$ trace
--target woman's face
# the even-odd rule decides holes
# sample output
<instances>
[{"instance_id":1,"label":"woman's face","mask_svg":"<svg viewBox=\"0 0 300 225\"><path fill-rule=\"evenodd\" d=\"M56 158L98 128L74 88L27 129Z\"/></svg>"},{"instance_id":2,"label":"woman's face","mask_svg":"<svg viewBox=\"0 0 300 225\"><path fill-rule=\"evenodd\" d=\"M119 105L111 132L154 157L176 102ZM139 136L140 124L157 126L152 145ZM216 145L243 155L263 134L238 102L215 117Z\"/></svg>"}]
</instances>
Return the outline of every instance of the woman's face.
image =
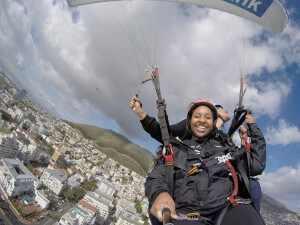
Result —
<instances>
[{"instance_id":1,"label":"woman's face","mask_svg":"<svg viewBox=\"0 0 300 225\"><path fill-rule=\"evenodd\" d=\"M193 112L191 117L190 124L191 130L193 135L192 139L194 140L198 140L206 136L210 133L213 128L213 115L211 110L206 106L198 106Z\"/></svg>"}]
</instances>

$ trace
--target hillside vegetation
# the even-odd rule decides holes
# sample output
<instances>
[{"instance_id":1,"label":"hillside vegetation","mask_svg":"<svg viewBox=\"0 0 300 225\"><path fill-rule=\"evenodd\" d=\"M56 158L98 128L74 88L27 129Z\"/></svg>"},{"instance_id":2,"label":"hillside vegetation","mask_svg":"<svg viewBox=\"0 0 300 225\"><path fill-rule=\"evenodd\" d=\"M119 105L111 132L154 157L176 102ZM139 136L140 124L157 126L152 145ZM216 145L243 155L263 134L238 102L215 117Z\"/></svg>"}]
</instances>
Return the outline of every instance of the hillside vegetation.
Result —
<instances>
[{"instance_id":1,"label":"hillside vegetation","mask_svg":"<svg viewBox=\"0 0 300 225\"><path fill-rule=\"evenodd\" d=\"M69 125L81 132L85 138L94 141L94 147L103 153L110 157L124 166L134 171L143 176L145 176L153 160L153 155L147 150L131 142L125 137L110 130L91 125L77 124L66 121Z\"/></svg>"}]
</instances>

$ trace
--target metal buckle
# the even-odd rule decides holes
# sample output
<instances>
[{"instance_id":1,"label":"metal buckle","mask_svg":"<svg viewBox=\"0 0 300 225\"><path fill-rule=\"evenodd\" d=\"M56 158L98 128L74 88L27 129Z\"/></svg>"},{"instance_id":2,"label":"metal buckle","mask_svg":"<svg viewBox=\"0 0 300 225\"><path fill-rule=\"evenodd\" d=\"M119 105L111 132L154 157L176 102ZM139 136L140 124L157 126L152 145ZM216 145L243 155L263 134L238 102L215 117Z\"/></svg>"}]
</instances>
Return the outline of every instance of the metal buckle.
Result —
<instances>
[{"instance_id":1,"label":"metal buckle","mask_svg":"<svg viewBox=\"0 0 300 225\"><path fill-rule=\"evenodd\" d=\"M202 163L197 163L195 164L194 164L192 168L189 170L188 171L189 175L191 175L198 172L202 171L201 167Z\"/></svg>"},{"instance_id":2,"label":"metal buckle","mask_svg":"<svg viewBox=\"0 0 300 225\"><path fill-rule=\"evenodd\" d=\"M252 202L251 199L245 199L239 198L235 198L234 201L235 202L238 204L250 204Z\"/></svg>"}]
</instances>

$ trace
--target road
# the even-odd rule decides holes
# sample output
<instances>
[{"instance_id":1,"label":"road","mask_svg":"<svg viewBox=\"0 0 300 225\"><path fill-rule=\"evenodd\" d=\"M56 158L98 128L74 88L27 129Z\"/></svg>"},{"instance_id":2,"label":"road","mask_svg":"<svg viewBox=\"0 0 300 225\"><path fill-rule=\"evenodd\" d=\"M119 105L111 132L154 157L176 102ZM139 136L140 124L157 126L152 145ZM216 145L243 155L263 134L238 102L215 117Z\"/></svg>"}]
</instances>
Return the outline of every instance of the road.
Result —
<instances>
[{"instance_id":1,"label":"road","mask_svg":"<svg viewBox=\"0 0 300 225\"><path fill-rule=\"evenodd\" d=\"M12 209L9 208L5 209L0 209L0 217L3 221L4 223L2 224L9 225L24 225L23 223L19 221L11 210Z\"/></svg>"},{"instance_id":2,"label":"road","mask_svg":"<svg viewBox=\"0 0 300 225\"><path fill-rule=\"evenodd\" d=\"M68 201L64 203L60 204L56 211L49 211L48 214L50 215L45 215L40 221L36 221L29 224L31 225L51 225L55 223L57 221L52 217L54 216L58 214L58 215L62 215L66 212L71 208ZM0 225L26 225L18 220L18 219L11 210L10 208L6 209L1 209L0 207ZM61 209L63 209L63 211L59 213L59 212L57 211Z\"/></svg>"},{"instance_id":3,"label":"road","mask_svg":"<svg viewBox=\"0 0 300 225\"><path fill-rule=\"evenodd\" d=\"M47 216L46 214L40 221L38 221L34 222L29 225L51 225L56 222L56 220L52 218L56 215L62 215L66 212L71 208L68 201L66 201L57 207L56 211L49 211ZM59 213L59 212L57 211L61 209L63 209L63 211Z\"/></svg>"},{"instance_id":4,"label":"road","mask_svg":"<svg viewBox=\"0 0 300 225\"><path fill-rule=\"evenodd\" d=\"M10 222L10 221L5 214L1 208L0 211L0 220L1 218L0 224L2 225L3 224L7 225L5 224L9 225L13 225L14 224Z\"/></svg>"}]
</instances>

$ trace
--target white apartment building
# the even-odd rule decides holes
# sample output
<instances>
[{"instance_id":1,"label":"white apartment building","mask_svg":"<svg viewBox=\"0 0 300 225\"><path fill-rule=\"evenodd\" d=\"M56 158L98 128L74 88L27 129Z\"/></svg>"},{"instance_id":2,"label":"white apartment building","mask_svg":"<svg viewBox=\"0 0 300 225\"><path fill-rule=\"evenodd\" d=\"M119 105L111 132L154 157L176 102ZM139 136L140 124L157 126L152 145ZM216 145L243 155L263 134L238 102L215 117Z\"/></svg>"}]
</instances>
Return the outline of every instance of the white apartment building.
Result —
<instances>
[{"instance_id":1,"label":"white apartment building","mask_svg":"<svg viewBox=\"0 0 300 225\"><path fill-rule=\"evenodd\" d=\"M129 200L129 199L124 198L120 198L117 205L117 209L119 207L121 207L126 210L128 211L135 212L136 212L135 204L134 202Z\"/></svg>"},{"instance_id":2,"label":"white apartment building","mask_svg":"<svg viewBox=\"0 0 300 225\"><path fill-rule=\"evenodd\" d=\"M14 111L12 110L14 109L8 108L7 111L14 120L16 117L16 115Z\"/></svg>"},{"instance_id":3,"label":"white apartment building","mask_svg":"<svg viewBox=\"0 0 300 225\"><path fill-rule=\"evenodd\" d=\"M94 225L96 220L97 210L97 209L89 204L83 200L81 200L75 207L71 209L66 213L62 216L59 222L59 225Z\"/></svg>"},{"instance_id":4,"label":"white apartment building","mask_svg":"<svg viewBox=\"0 0 300 225\"><path fill-rule=\"evenodd\" d=\"M21 162L25 164L29 163L29 161L35 158L37 154L38 150L37 145L35 144L29 144L28 146L24 145L21 141L18 140L18 138L17 134L12 134L10 135L6 135L0 136L0 157L3 158L18 158ZM24 135L25 139L28 136Z\"/></svg>"},{"instance_id":5,"label":"white apartment building","mask_svg":"<svg viewBox=\"0 0 300 225\"><path fill-rule=\"evenodd\" d=\"M81 184L80 180L79 178L75 176L76 174L73 176L69 177L68 180L68 184L71 188L75 188L80 186Z\"/></svg>"},{"instance_id":6,"label":"white apartment building","mask_svg":"<svg viewBox=\"0 0 300 225\"><path fill-rule=\"evenodd\" d=\"M95 191L97 192L89 192L84 196L84 200L95 207L98 211L97 222L97 224L103 224L108 219L111 212L113 208L113 198L102 193Z\"/></svg>"},{"instance_id":7,"label":"white apartment building","mask_svg":"<svg viewBox=\"0 0 300 225\"><path fill-rule=\"evenodd\" d=\"M63 215L62 216L59 222L59 225L79 225L79 218L77 217L78 213L74 208L73 208L68 211L68 212Z\"/></svg>"},{"instance_id":8,"label":"white apartment building","mask_svg":"<svg viewBox=\"0 0 300 225\"><path fill-rule=\"evenodd\" d=\"M77 171L77 170L75 166L71 166L73 167L69 167L67 170L68 172L71 176L74 175Z\"/></svg>"},{"instance_id":9,"label":"white apartment building","mask_svg":"<svg viewBox=\"0 0 300 225\"><path fill-rule=\"evenodd\" d=\"M77 208L79 215L82 218L79 218L79 225L91 225L95 224L95 223L97 216L98 212L97 208L90 204L84 200L80 200L76 208Z\"/></svg>"},{"instance_id":10,"label":"white apartment building","mask_svg":"<svg viewBox=\"0 0 300 225\"><path fill-rule=\"evenodd\" d=\"M111 184L104 180L103 180L99 182L98 185L97 191L105 194L109 196L114 197L116 193L117 189Z\"/></svg>"},{"instance_id":11,"label":"white apartment building","mask_svg":"<svg viewBox=\"0 0 300 225\"><path fill-rule=\"evenodd\" d=\"M47 198L43 191L41 190L36 190L35 195L35 200L42 209L44 209L48 207L50 203L50 202Z\"/></svg>"},{"instance_id":12,"label":"white apartment building","mask_svg":"<svg viewBox=\"0 0 300 225\"><path fill-rule=\"evenodd\" d=\"M135 203L126 199L122 198L118 201L117 207L116 205L116 210L115 214L117 218L121 216L125 218L127 218L133 221L136 221L137 223L141 221L141 217L137 216L137 213L135 207Z\"/></svg>"},{"instance_id":13,"label":"white apartment building","mask_svg":"<svg viewBox=\"0 0 300 225\"><path fill-rule=\"evenodd\" d=\"M34 134L38 134L39 130L39 127L33 123L32 123L29 129L30 132Z\"/></svg>"},{"instance_id":14,"label":"white apartment building","mask_svg":"<svg viewBox=\"0 0 300 225\"><path fill-rule=\"evenodd\" d=\"M1 96L3 100L5 103L8 103L9 99L10 99L8 95L9 94L4 93L3 92Z\"/></svg>"},{"instance_id":15,"label":"white apartment building","mask_svg":"<svg viewBox=\"0 0 300 225\"><path fill-rule=\"evenodd\" d=\"M119 216L116 223L114 224L117 225L139 225L143 224L142 222L138 222L127 217L123 216Z\"/></svg>"},{"instance_id":16,"label":"white apartment building","mask_svg":"<svg viewBox=\"0 0 300 225\"><path fill-rule=\"evenodd\" d=\"M74 177L74 179L81 183L83 183L87 180L86 179L85 175L78 173L77 173L71 177Z\"/></svg>"},{"instance_id":17,"label":"white apartment building","mask_svg":"<svg viewBox=\"0 0 300 225\"><path fill-rule=\"evenodd\" d=\"M38 148L36 144L29 144L28 146L24 146L21 150L18 155L18 157L24 164L28 164L30 160L36 160L37 158L38 152Z\"/></svg>"},{"instance_id":18,"label":"white apartment building","mask_svg":"<svg viewBox=\"0 0 300 225\"><path fill-rule=\"evenodd\" d=\"M6 193L9 196L13 196L20 195L24 193L34 193L35 184L37 179L36 179L30 171L23 165L19 159L10 159L6 158L0 160L0 183L2 187L2 188Z\"/></svg>"},{"instance_id":19,"label":"white apartment building","mask_svg":"<svg viewBox=\"0 0 300 225\"><path fill-rule=\"evenodd\" d=\"M15 108L16 119L19 121L23 118L23 114L24 115L22 110L18 108Z\"/></svg>"},{"instance_id":20,"label":"white apartment building","mask_svg":"<svg viewBox=\"0 0 300 225\"><path fill-rule=\"evenodd\" d=\"M60 195L62 192L67 186L67 177L62 174L59 170L46 169L43 173L40 179L43 183L45 185L57 195Z\"/></svg>"},{"instance_id":21,"label":"white apartment building","mask_svg":"<svg viewBox=\"0 0 300 225\"><path fill-rule=\"evenodd\" d=\"M17 158L19 154L21 149L23 148L23 144L19 141L17 140L17 136L16 134L12 134L10 135L6 135L0 136L0 158Z\"/></svg>"}]
</instances>

